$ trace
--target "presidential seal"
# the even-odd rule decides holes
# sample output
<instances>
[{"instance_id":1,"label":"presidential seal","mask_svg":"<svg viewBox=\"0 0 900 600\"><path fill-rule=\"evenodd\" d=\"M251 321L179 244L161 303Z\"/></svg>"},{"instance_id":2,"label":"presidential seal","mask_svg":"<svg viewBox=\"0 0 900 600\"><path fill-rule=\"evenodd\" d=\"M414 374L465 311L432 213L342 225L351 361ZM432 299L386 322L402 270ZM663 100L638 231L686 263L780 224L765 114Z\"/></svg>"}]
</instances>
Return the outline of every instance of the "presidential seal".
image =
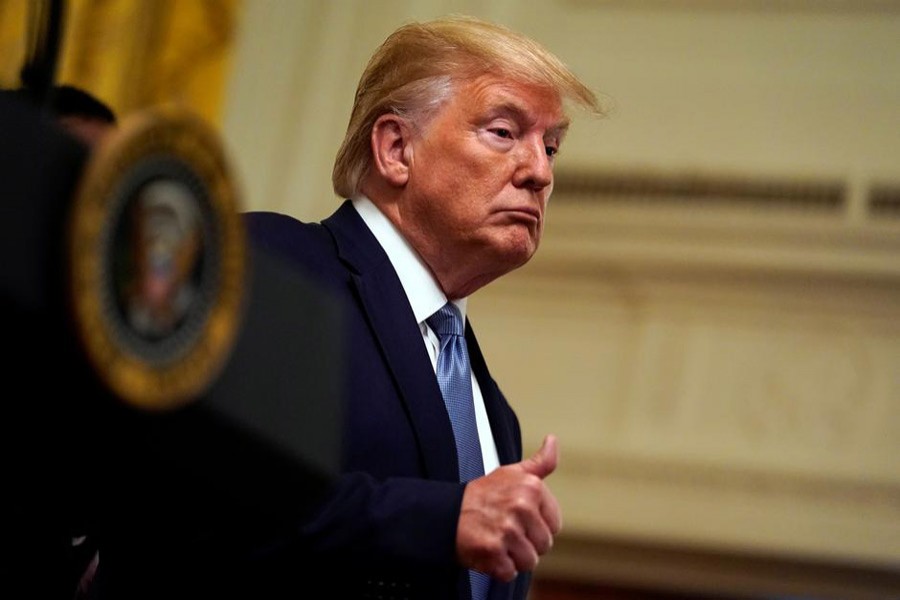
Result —
<instances>
[{"instance_id":1,"label":"presidential seal","mask_svg":"<svg viewBox=\"0 0 900 600\"><path fill-rule=\"evenodd\" d=\"M125 403L144 409L163 410L181 406L202 395L224 368L236 339L244 304L243 292L246 267L246 237L239 214L239 199L218 137L201 119L181 109L163 107L131 115L95 150L82 177L69 220L69 285L75 328L89 360L102 382Z\"/></svg>"}]
</instances>

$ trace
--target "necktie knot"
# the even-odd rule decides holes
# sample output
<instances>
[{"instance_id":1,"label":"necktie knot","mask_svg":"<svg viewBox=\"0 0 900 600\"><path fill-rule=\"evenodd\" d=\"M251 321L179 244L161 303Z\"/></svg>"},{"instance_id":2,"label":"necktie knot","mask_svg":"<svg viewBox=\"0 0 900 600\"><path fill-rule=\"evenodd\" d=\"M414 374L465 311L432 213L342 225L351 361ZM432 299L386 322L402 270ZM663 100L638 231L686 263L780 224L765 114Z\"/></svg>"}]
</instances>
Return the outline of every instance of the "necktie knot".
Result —
<instances>
[{"instance_id":1,"label":"necktie knot","mask_svg":"<svg viewBox=\"0 0 900 600\"><path fill-rule=\"evenodd\" d=\"M426 321L433 331L441 338L443 338L448 335L463 335L464 329L462 318L458 308L453 304L449 302L430 317Z\"/></svg>"}]
</instances>

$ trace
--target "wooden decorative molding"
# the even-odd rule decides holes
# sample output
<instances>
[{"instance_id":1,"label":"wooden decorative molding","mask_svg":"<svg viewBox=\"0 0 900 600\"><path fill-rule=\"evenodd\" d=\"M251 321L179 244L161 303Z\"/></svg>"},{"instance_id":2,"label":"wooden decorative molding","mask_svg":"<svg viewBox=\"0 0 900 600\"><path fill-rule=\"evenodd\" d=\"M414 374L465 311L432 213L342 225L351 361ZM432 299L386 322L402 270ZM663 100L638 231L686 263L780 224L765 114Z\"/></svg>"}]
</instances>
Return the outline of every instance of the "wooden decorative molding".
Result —
<instances>
[{"instance_id":1,"label":"wooden decorative molding","mask_svg":"<svg viewBox=\"0 0 900 600\"><path fill-rule=\"evenodd\" d=\"M554 548L541 562L536 572L533 590L534 600L551 600L558 597L574 600L605 598L653 599L668 598L662 590L676 598L753 598L798 597L825 600L893 600L900 597L900 573L892 569L880 569L864 565L823 561L818 562L786 557L775 558L767 555L703 550L614 538L585 537L564 532L555 541ZM590 585L634 590L633 595L598 595ZM555 595L556 590L569 590L569 595ZM572 586L571 582L581 582L581 587Z\"/></svg>"},{"instance_id":2,"label":"wooden decorative molding","mask_svg":"<svg viewBox=\"0 0 900 600\"><path fill-rule=\"evenodd\" d=\"M900 277L900 182L874 182L860 194L850 182L828 177L745 176L628 170L561 171L556 175L542 249L525 271L533 275L569 273L593 277L614 268L615 272L711 275L716 277L757 275L769 279L781 275L818 279L831 285L837 281L862 283L868 287L888 285L894 289Z\"/></svg>"},{"instance_id":3,"label":"wooden decorative molding","mask_svg":"<svg viewBox=\"0 0 900 600\"><path fill-rule=\"evenodd\" d=\"M823 180L768 178L742 178L712 175L680 174L662 174L635 172L570 172L562 171L555 176L554 198L566 202L607 202L617 200L665 205L728 205L755 208L761 210L784 209L820 213L839 213L845 209L847 192L845 184L838 180Z\"/></svg>"},{"instance_id":4,"label":"wooden decorative molding","mask_svg":"<svg viewBox=\"0 0 900 600\"><path fill-rule=\"evenodd\" d=\"M865 190L837 178L725 176L658 172L559 172L541 249L529 265L484 290L475 310L484 349L493 355L492 370L519 411L527 447L537 447L545 430L559 433L564 455L549 483L564 510L567 534L586 541L569 554L561 541L540 568L554 576L705 591L716 598L792 596L839 599L900 597L886 593L900 571L900 471L896 469L900 346L900 224L859 209L870 205L886 211L897 199L892 179ZM618 561L604 550L609 539L642 547L630 560ZM708 564L692 564L695 551L710 557ZM727 562L735 569L724 577Z\"/></svg>"},{"instance_id":5,"label":"wooden decorative molding","mask_svg":"<svg viewBox=\"0 0 900 600\"><path fill-rule=\"evenodd\" d=\"M896 220L900 219L900 184L876 184L871 187L868 199L869 217L875 220Z\"/></svg>"},{"instance_id":6,"label":"wooden decorative molding","mask_svg":"<svg viewBox=\"0 0 900 600\"><path fill-rule=\"evenodd\" d=\"M835 475L814 475L810 473L779 471L772 469L751 468L747 466L702 464L695 462L607 455L597 451L589 452L574 450L566 453L566 475L577 478L606 478L625 481L650 482L657 484L698 487L713 493L732 492L788 498L808 502L853 505L870 509L876 506L900 517L900 481L878 481L861 477L852 478Z\"/></svg>"}]
</instances>

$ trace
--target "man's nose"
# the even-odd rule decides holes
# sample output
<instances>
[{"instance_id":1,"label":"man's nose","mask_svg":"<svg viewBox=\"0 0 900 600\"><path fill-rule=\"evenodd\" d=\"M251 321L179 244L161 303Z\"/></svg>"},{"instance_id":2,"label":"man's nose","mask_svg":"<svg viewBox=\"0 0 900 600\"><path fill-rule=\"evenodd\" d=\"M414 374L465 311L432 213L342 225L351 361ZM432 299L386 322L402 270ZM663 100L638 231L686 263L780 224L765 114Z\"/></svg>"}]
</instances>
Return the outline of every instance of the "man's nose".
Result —
<instances>
[{"instance_id":1,"label":"man's nose","mask_svg":"<svg viewBox=\"0 0 900 600\"><path fill-rule=\"evenodd\" d=\"M547 153L546 146L542 138L533 141L523 142L519 149L517 157L518 162L513 182L518 187L526 187L539 192L553 183L552 161Z\"/></svg>"}]
</instances>

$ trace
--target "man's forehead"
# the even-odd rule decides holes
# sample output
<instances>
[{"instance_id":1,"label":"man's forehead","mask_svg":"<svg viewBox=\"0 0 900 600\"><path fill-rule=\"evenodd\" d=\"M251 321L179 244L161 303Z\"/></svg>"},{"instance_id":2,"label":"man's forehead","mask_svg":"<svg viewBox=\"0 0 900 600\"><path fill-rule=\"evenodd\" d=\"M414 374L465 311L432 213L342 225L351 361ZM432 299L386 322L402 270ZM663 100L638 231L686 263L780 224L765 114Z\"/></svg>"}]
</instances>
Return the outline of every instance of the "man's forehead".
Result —
<instances>
[{"instance_id":1,"label":"man's forehead","mask_svg":"<svg viewBox=\"0 0 900 600\"><path fill-rule=\"evenodd\" d=\"M457 100L471 109L484 113L507 113L512 116L531 119L536 117L549 121L552 128L565 129L568 125L568 119L564 113L562 100L558 91L549 86L523 82L491 75L486 75L463 83L457 87Z\"/></svg>"}]
</instances>

